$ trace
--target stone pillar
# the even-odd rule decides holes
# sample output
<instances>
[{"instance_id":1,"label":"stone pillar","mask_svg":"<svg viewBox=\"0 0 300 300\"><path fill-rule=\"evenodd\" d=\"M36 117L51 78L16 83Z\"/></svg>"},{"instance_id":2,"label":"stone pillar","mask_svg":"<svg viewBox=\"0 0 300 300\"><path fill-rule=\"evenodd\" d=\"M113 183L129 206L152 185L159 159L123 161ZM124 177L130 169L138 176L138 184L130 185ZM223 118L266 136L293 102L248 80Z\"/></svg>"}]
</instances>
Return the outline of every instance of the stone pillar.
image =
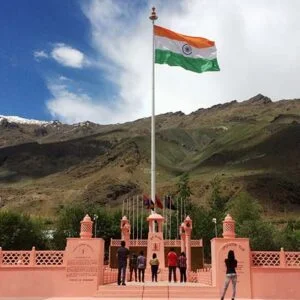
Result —
<instances>
[{"instance_id":1,"label":"stone pillar","mask_svg":"<svg viewBox=\"0 0 300 300\"><path fill-rule=\"evenodd\" d=\"M35 266L36 264L36 250L34 246L33 246L31 251L30 254L30 266Z\"/></svg>"},{"instance_id":2,"label":"stone pillar","mask_svg":"<svg viewBox=\"0 0 300 300\"><path fill-rule=\"evenodd\" d=\"M67 238L67 242L64 256L65 272L65 276L64 291L59 294L67 296L75 296L79 297L96 295L95 294L99 286L100 285L104 284L104 240L100 238L92 238L93 223L89 215L86 215L81 222L80 238Z\"/></svg>"},{"instance_id":3,"label":"stone pillar","mask_svg":"<svg viewBox=\"0 0 300 300\"><path fill-rule=\"evenodd\" d=\"M186 239L184 228L184 223L182 223L179 228L181 240L181 252L185 252L185 237Z\"/></svg>"},{"instance_id":4,"label":"stone pillar","mask_svg":"<svg viewBox=\"0 0 300 300\"><path fill-rule=\"evenodd\" d=\"M153 253L156 253L158 258L160 262L160 267L163 268L165 267L164 245L163 230L162 231L163 226L164 218L160 215L156 213L152 213L154 214L150 214L147 220L149 223L148 241L147 248L147 265L152 257ZM155 226L156 224L157 222L157 226Z\"/></svg>"},{"instance_id":5,"label":"stone pillar","mask_svg":"<svg viewBox=\"0 0 300 300\"><path fill-rule=\"evenodd\" d=\"M286 261L284 249L285 248L281 247L280 252L280 267L285 268L286 268Z\"/></svg>"},{"instance_id":6,"label":"stone pillar","mask_svg":"<svg viewBox=\"0 0 300 300\"><path fill-rule=\"evenodd\" d=\"M238 263L236 270L238 277L238 281L237 298L252 298L251 285L251 273L250 262L251 252L248 238L236 238L235 229L235 222L229 214L225 218L223 222L223 238L216 237L211 240L211 250L212 272L212 285L217 287L220 291L223 287L225 278L226 271L225 260L228 256L228 251L233 250ZM232 289L230 284L226 295L231 295Z\"/></svg>"},{"instance_id":7,"label":"stone pillar","mask_svg":"<svg viewBox=\"0 0 300 300\"><path fill-rule=\"evenodd\" d=\"M93 222L88 214L87 214L81 222L80 221L81 225L80 238L92 238Z\"/></svg>"},{"instance_id":8,"label":"stone pillar","mask_svg":"<svg viewBox=\"0 0 300 300\"><path fill-rule=\"evenodd\" d=\"M187 261L187 271L191 271L191 239L192 225L192 221L188 215L184 221L185 240L185 245Z\"/></svg>"},{"instance_id":9,"label":"stone pillar","mask_svg":"<svg viewBox=\"0 0 300 300\"><path fill-rule=\"evenodd\" d=\"M121 221L121 227L120 225L121 231L121 238L124 242L125 240L125 248L126 246L129 250L130 244L130 238L131 230L131 226L129 222L129 221L126 216L123 216L122 220Z\"/></svg>"}]
</instances>

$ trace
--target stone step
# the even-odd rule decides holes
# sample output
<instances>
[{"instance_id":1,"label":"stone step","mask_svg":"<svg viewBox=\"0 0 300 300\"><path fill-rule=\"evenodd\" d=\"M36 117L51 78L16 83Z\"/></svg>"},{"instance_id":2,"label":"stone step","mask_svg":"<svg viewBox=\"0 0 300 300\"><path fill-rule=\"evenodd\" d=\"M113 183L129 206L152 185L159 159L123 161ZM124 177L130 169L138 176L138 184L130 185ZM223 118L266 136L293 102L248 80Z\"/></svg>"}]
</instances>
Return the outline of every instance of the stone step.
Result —
<instances>
[{"instance_id":1,"label":"stone step","mask_svg":"<svg viewBox=\"0 0 300 300\"><path fill-rule=\"evenodd\" d=\"M184 299L189 298L218 298L220 293L216 288L212 287L202 286L180 285L176 284L157 285L151 285L143 284L135 285L119 286L115 284L109 285L99 286L98 290L95 296L99 298L164 298L166 299L171 298L180 298Z\"/></svg>"}]
</instances>

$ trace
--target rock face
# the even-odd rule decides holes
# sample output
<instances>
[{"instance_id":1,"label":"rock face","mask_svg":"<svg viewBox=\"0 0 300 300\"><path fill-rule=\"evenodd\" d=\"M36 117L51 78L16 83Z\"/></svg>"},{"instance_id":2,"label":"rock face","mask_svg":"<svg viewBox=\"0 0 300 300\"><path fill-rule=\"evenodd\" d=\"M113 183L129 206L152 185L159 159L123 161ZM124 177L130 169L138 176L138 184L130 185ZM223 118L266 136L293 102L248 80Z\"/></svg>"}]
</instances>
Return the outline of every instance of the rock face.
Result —
<instances>
[{"instance_id":1,"label":"rock face","mask_svg":"<svg viewBox=\"0 0 300 300\"><path fill-rule=\"evenodd\" d=\"M246 101L249 103L254 104L267 104L272 103L272 100L269 98L261 94L259 94L253 97Z\"/></svg>"},{"instance_id":2,"label":"rock face","mask_svg":"<svg viewBox=\"0 0 300 300\"><path fill-rule=\"evenodd\" d=\"M233 101L206 109L200 109L193 113L186 115L180 112L157 115L156 148L157 178L157 193L162 196L166 193L176 192L177 177L185 172L189 172L194 201L204 204L210 194L210 179L220 175L224 192L231 196L243 189L248 191L253 196L270 205L275 210L293 211L300 210L298 197L300 188L300 121L300 100L290 100L274 102L261 94L242 102ZM124 200L142 193L150 193L150 164L151 158L150 117L123 124L109 125L104 126L90 122L86 122L70 125L55 121L46 123L37 121L17 123L2 117L0 119L0 194L2 207L34 213L53 215L62 203L71 202L94 203L99 205L120 206ZM268 184L262 184L267 179Z\"/></svg>"},{"instance_id":3,"label":"rock face","mask_svg":"<svg viewBox=\"0 0 300 300\"><path fill-rule=\"evenodd\" d=\"M9 122L6 118L2 118L1 120L0 118L0 127L6 129L12 129L17 128L20 126L17 123L13 122Z\"/></svg>"},{"instance_id":4,"label":"rock face","mask_svg":"<svg viewBox=\"0 0 300 300\"><path fill-rule=\"evenodd\" d=\"M46 127L42 126L42 127L35 128L34 130L34 134L38 137L44 136L48 135L48 132Z\"/></svg>"}]
</instances>

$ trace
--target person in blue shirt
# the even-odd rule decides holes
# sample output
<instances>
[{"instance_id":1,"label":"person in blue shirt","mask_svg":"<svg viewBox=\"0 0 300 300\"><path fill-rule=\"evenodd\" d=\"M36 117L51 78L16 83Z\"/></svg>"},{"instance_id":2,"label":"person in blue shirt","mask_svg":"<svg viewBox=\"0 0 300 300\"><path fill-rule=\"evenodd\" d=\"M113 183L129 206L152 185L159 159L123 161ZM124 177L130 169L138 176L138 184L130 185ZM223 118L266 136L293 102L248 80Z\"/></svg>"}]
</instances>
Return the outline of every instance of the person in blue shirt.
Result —
<instances>
[{"instance_id":1,"label":"person in blue shirt","mask_svg":"<svg viewBox=\"0 0 300 300\"><path fill-rule=\"evenodd\" d=\"M224 287L223 292L221 298L221 300L224 300L225 295L230 282L231 280L233 288L232 300L234 300L236 292L237 274L236 275L237 260L235 259L235 255L233 250L230 250L228 253L228 257L229 258L225 259L226 271L226 275Z\"/></svg>"}]
</instances>

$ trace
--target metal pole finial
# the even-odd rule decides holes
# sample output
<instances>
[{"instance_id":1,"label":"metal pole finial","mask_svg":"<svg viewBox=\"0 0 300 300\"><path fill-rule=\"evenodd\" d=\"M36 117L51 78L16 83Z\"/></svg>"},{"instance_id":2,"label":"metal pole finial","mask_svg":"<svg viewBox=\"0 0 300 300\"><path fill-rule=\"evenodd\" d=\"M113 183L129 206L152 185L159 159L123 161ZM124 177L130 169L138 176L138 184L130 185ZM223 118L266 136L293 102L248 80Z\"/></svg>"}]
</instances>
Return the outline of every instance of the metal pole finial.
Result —
<instances>
[{"instance_id":1,"label":"metal pole finial","mask_svg":"<svg viewBox=\"0 0 300 300\"><path fill-rule=\"evenodd\" d=\"M152 12L149 18L150 20L154 21L158 19L157 15L156 14L156 8L154 7L152 7Z\"/></svg>"}]
</instances>

